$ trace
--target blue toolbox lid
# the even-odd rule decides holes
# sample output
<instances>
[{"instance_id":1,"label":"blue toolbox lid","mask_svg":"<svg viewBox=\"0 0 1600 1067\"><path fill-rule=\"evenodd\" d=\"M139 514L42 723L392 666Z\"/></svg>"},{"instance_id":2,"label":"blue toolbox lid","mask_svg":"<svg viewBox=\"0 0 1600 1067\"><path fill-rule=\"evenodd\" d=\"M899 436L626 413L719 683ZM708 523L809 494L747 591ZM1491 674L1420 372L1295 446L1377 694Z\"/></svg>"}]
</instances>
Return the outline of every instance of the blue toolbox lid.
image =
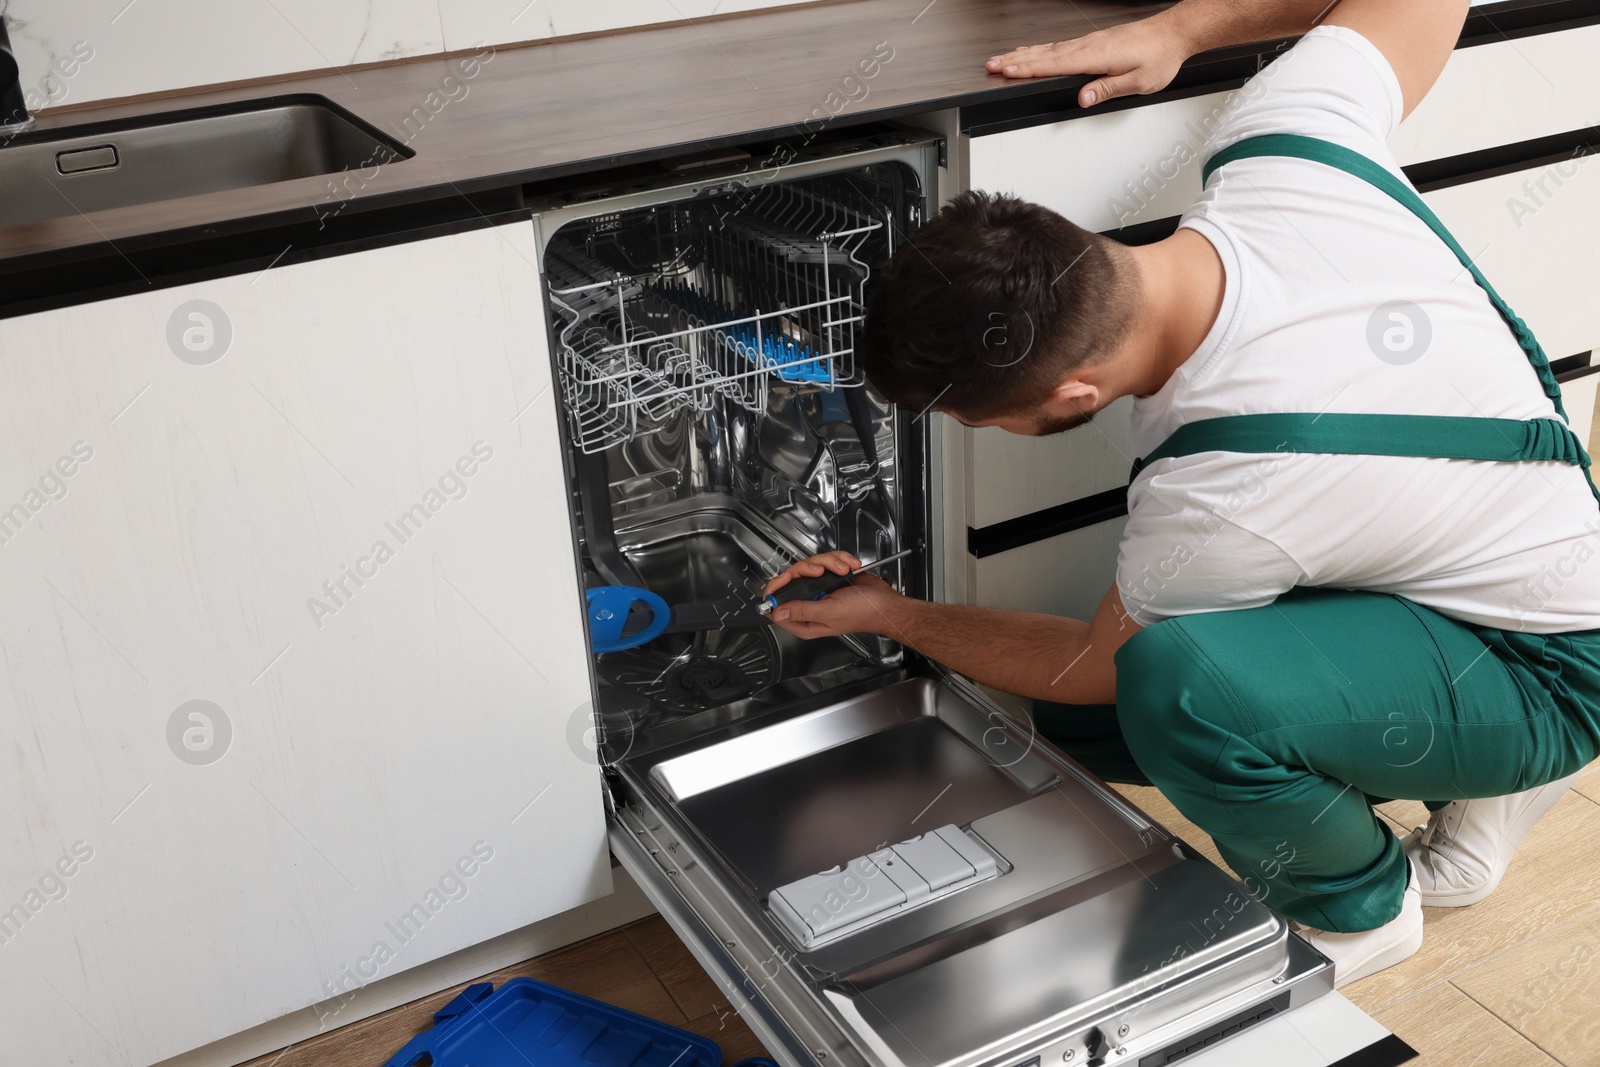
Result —
<instances>
[{"instance_id":1,"label":"blue toolbox lid","mask_svg":"<svg viewBox=\"0 0 1600 1067\"><path fill-rule=\"evenodd\" d=\"M720 1046L708 1039L552 985L519 977L494 988L491 982L472 984L434 1016L434 1027L415 1036L384 1067L412 1067L420 1061L436 1067L609 1067L721 1067Z\"/></svg>"}]
</instances>

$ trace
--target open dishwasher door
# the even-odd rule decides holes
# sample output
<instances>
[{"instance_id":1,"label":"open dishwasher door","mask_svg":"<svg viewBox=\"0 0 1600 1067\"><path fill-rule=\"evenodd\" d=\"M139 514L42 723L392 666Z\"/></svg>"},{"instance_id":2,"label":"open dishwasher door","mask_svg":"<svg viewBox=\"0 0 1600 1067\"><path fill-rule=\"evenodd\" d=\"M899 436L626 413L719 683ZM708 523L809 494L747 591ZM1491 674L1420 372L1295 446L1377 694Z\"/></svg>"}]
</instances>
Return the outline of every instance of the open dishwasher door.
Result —
<instances>
[{"instance_id":1,"label":"open dishwasher door","mask_svg":"<svg viewBox=\"0 0 1600 1067\"><path fill-rule=\"evenodd\" d=\"M1066 1062L1163 1064L1331 990L1331 968L1289 932L1284 921L1232 880L1064 759L991 711L957 680L912 676L807 710L756 731L725 729L662 753L625 761L618 767L626 799L613 819L612 850L721 984L770 1049L790 1063L928 1067Z\"/></svg>"},{"instance_id":2,"label":"open dishwasher door","mask_svg":"<svg viewBox=\"0 0 1600 1067\"><path fill-rule=\"evenodd\" d=\"M936 596L944 548L933 420L894 410L868 388L855 366L853 341L870 277L921 220L938 173L938 142L924 134L887 131L812 147L777 164L633 171L604 190L575 188L535 206L546 283L593 657L595 725L610 798L612 850L786 1067L1017 1067L1031 1063L1166 1064L1331 990L1332 968L1245 890L958 678L877 636L798 640L754 612L763 581L797 557L842 548L869 562L911 550L881 575L915 596Z\"/></svg>"}]
</instances>

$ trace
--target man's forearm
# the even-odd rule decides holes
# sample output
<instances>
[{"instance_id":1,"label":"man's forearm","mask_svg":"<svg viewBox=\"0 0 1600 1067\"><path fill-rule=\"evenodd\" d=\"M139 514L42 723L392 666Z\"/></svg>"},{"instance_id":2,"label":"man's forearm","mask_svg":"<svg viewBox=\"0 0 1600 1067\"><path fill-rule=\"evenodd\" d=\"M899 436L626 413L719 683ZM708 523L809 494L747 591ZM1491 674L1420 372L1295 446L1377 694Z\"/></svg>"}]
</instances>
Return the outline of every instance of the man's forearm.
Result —
<instances>
[{"instance_id":1,"label":"man's forearm","mask_svg":"<svg viewBox=\"0 0 1600 1067\"><path fill-rule=\"evenodd\" d=\"M1025 697L1077 704L1112 703L1115 695L1115 674L1104 669L1104 658L1090 656L1090 623L1051 615L902 599L891 607L882 633L978 682Z\"/></svg>"},{"instance_id":2,"label":"man's forearm","mask_svg":"<svg viewBox=\"0 0 1600 1067\"><path fill-rule=\"evenodd\" d=\"M1178 4L1151 17L1151 21L1161 20L1184 43L1190 55L1217 48L1301 35L1313 27L1335 4L1338 0L1182 0Z\"/></svg>"}]
</instances>

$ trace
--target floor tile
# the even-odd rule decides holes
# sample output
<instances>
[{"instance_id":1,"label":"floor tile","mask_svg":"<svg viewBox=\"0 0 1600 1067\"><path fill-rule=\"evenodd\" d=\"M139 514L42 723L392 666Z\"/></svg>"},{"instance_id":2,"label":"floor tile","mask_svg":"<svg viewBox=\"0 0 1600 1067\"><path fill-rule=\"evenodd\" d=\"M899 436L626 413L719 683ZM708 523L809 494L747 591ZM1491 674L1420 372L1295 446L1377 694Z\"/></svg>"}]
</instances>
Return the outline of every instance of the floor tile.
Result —
<instances>
[{"instance_id":1,"label":"floor tile","mask_svg":"<svg viewBox=\"0 0 1600 1067\"><path fill-rule=\"evenodd\" d=\"M687 1019L624 932L620 929L477 979L498 985L517 976L535 978L674 1025L683 1026ZM245 1067L370 1067L384 1062L416 1033L431 1026L432 1016L469 982L330 1032L294 1046L253 1060Z\"/></svg>"},{"instance_id":2,"label":"floor tile","mask_svg":"<svg viewBox=\"0 0 1600 1067\"><path fill-rule=\"evenodd\" d=\"M731 1007L724 1007L718 1011L688 1022L687 1029L716 1041L723 1051L723 1067L730 1067L743 1059L751 1057L771 1057L768 1052L745 1023Z\"/></svg>"},{"instance_id":3,"label":"floor tile","mask_svg":"<svg viewBox=\"0 0 1600 1067\"><path fill-rule=\"evenodd\" d=\"M1568 1067L1593 1067L1600 1064L1600 907L1556 925L1522 943L1457 975L1453 983L1509 1026L1517 1030Z\"/></svg>"},{"instance_id":4,"label":"floor tile","mask_svg":"<svg viewBox=\"0 0 1600 1067\"><path fill-rule=\"evenodd\" d=\"M730 1003L663 918L655 916L630 926L624 931L687 1018L694 1019L717 1014Z\"/></svg>"},{"instance_id":5,"label":"floor tile","mask_svg":"<svg viewBox=\"0 0 1600 1067\"><path fill-rule=\"evenodd\" d=\"M1600 761L1596 761L1580 774L1574 785L1574 789L1592 800L1600 801Z\"/></svg>"},{"instance_id":6,"label":"floor tile","mask_svg":"<svg viewBox=\"0 0 1600 1067\"><path fill-rule=\"evenodd\" d=\"M1398 1005L1376 1015L1377 1021L1411 1045L1422 1056L1406 1067L1538 1067L1558 1067L1556 1061L1451 984L1442 983L1409 998Z\"/></svg>"},{"instance_id":7,"label":"floor tile","mask_svg":"<svg viewBox=\"0 0 1600 1067\"><path fill-rule=\"evenodd\" d=\"M1359 1006L1372 1013L1399 1002L1418 989L1438 983L1594 905L1596 876L1600 871L1600 805L1571 792L1532 830L1495 893L1481 903L1465 908L1425 908L1425 944L1417 954L1405 962L1346 987L1344 993Z\"/></svg>"}]
</instances>

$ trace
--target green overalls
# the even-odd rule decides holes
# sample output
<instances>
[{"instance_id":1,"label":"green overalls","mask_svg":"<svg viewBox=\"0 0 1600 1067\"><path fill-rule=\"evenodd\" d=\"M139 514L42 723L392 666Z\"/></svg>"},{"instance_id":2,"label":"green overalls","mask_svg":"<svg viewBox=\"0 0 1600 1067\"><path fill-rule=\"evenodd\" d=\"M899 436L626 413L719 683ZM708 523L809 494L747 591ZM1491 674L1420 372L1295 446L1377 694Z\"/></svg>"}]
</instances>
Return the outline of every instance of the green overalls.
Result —
<instances>
[{"instance_id":1,"label":"green overalls","mask_svg":"<svg viewBox=\"0 0 1600 1067\"><path fill-rule=\"evenodd\" d=\"M1351 591L1296 589L1263 608L1189 615L1162 621L1133 636L1117 653L1117 704L1111 708L1035 703L1039 732L1108 780L1156 785L1184 815L1212 837L1223 857L1251 890L1285 915L1322 930L1349 932L1375 928L1398 916L1408 877L1399 842L1369 805L1378 798L1433 798L1431 808L1457 798L1498 796L1529 789L1572 773L1600 755L1600 630L1544 635L1480 627L1453 620L1398 596ZM1588 468L1589 458L1564 421L1328 413L1272 413L1213 418L1184 425L1134 467L1134 478L1153 460L1210 451L1392 455L1502 461L1556 460ZM1293 135L1270 135L1240 141L1209 160L1202 181L1231 161L1250 156L1293 156L1336 167L1371 183L1414 212L1450 246L1511 327L1561 417L1560 393L1542 349L1413 189L1370 159L1332 143Z\"/></svg>"}]
</instances>

